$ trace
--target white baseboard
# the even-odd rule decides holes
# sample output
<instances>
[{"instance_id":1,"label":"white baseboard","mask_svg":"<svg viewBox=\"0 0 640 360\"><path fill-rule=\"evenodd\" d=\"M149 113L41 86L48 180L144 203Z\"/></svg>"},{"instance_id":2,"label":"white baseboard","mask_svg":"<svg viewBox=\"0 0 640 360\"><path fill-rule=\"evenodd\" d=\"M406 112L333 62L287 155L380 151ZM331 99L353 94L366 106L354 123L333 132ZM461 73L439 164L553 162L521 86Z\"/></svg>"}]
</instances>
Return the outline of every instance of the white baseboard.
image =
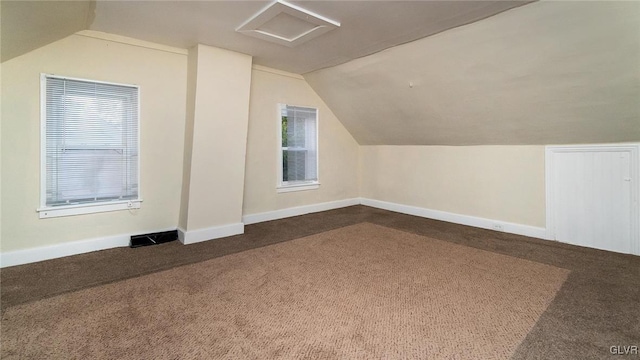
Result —
<instances>
[{"instance_id":1,"label":"white baseboard","mask_svg":"<svg viewBox=\"0 0 640 360\"><path fill-rule=\"evenodd\" d=\"M243 216L243 223L238 223L189 231L178 228L179 240L184 244L190 244L244 233L244 225L262 222L329 210L361 204L367 206L427 218L481 228L494 230L495 225L501 226L504 232L543 239L547 239L545 228L531 226L441 211L365 198L354 198L343 200L314 204ZM34 248L0 253L0 267L8 267L79 254L112 248L129 246L131 234L116 235ZM175 230L176 228L162 230L148 231L149 232L158 232Z\"/></svg>"},{"instance_id":2,"label":"white baseboard","mask_svg":"<svg viewBox=\"0 0 640 360\"><path fill-rule=\"evenodd\" d=\"M503 230L496 230L510 233L543 239L547 239L545 228L531 226L508 222L458 214L418 207L364 198L359 202L363 205L391 211L422 217L437 220L486 229L495 230L495 226L501 226Z\"/></svg>"},{"instance_id":3,"label":"white baseboard","mask_svg":"<svg viewBox=\"0 0 640 360\"><path fill-rule=\"evenodd\" d=\"M7 267L42 261L101 250L119 247L126 247L130 245L130 236L145 233L171 231L176 229L171 227L170 229L147 231L142 231L135 234L123 234L77 241L46 246L13 251L0 253L0 267Z\"/></svg>"},{"instance_id":4,"label":"white baseboard","mask_svg":"<svg viewBox=\"0 0 640 360\"><path fill-rule=\"evenodd\" d=\"M312 213L336 209L360 204L360 198L351 198L353 199L348 199L301 206L266 212L247 215L242 216L243 223L247 225L257 223L280 219Z\"/></svg>"},{"instance_id":5,"label":"white baseboard","mask_svg":"<svg viewBox=\"0 0 640 360\"><path fill-rule=\"evenodd\" d=\"M186 245L205 241L225 237L242 234L244 233L244 223L236 223L208 228L186 231L178 227L178 237L181 242Z\"/></svg>"}]
</instances>

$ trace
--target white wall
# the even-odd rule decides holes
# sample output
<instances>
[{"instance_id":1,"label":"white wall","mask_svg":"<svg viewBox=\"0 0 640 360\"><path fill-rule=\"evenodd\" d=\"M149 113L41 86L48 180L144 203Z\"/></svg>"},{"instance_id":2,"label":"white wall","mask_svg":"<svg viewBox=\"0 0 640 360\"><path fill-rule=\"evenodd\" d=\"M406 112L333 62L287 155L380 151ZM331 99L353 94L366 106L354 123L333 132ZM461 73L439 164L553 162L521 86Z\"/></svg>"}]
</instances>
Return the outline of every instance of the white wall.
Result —
<instances>
[{"instance_id":1,"label":"white wall","mask_svg":"<svg viewBox=\"0 0 640 360\"><path fill-rule=\"evenodd\" d=\"M301 76L258 66L251 68L251 56L199 45L188 58L188 51L98 32L82 32L2 63L0 70L2 77L1 177L2 191L2 221L0 250L3 255L20 250L40 249L28 256L21 252L20 257L32 261L46 258L51 246L63 246L57 256L92 250L97 242L73 244L77 241L110 238L98 241L104 247L121 245L128 235L158 231L180 227L189 232L195 229L198 240L210 239L211 234L199 229L240 222L242 216L358 197L358 144ZM40 72L65 76L139 85L141 94L141 193L144 200L142 209L44 219L38 217L40 182L40 108L39 80ZM278 165L278 102L319 108L319 166L320 188L316 190L278 194L276 188ZM193 86L187 86L189 75Z\"/></svg>"},{"instance_id":2,"label":"white wall","mask_svg":"<svg viewBox=\"0 0 640 360\"><path fill-rule=\"evenodd\" d=\"M1 165L2 203L1 252L6 252L116 235L152 232L177 227L197 229L239 221L238 217L360 197L539 227L544 226L544 150L542 146L485 146L463 147L427 146L360 146L302 76L258 66L251 67L251 57L208 47L199 47L190 68L186 50L159 46L106 34L100 39L83 34L69 37L3 63L0 70L2 81ZM140 210L115 212L46 219L38 219L40 179L40 119L39 76L40 72L99 80L141 85L141 190L144 201ZM319 189L277 194L279 132L278 102L319 108ZM211 121L229 112L227 105L248 112L246 155L244 146L233 146L233 153L226 150L233 144L241 144L244 138L241 116L230 123ZM220 179L215 172L220 152L233 157L230 162L237 165L226 180L210 185L211 178ZM198 51L203 49L209 54L199 63ZM195 87L187 87L188 70ZM232 127L234 137L221 136ZM225 191L225 183L240 191ZM223 91L230 84L234 95ZM245 72L238 76L236 67Z\"/></svg>"},{"instance_id":3,"label":"white wall","mask_svg":"<svg viewBox=\"0 0 640 360\"><path fill-rule=\"evenodd\" d=\"M254 66L252 73L245 181L243 215L249 215L300 206L358 197L357 175L358 171L358 144L326 105L311 88L301 76L258 66ZM276 188L278 176L278 134L280 120L277 109L277 103L319 108L318 124L319 132L319 189L295 192L277 193Z\"/></svg>"},{"instance_id":4,"label":"white wall","mask_svg":"<svg viewBox=\"0 0 640 360\"><path fill-rule=\"evenodd\" d=\"M0 152L0 199L2 199L2 157ZM1 152L2 146L2 117L1 108L2 106L0 102L0 150ZM1 250L2 236L2 207L0 202L0 248ZM2 80L2 67L0 64L0 99L3 99L2 93L3 87L1 86ZM1 17L1 7L0 5L0 19ZM0 29L0 40L2 35Z\"/></svg>"},{"instance_id":5,"label":"white wall","mask_svg":"<svg viewBox=\"0 0 640 360\"><path fill-rule=\"evenodd\" d=\"M361 196L365 198L477 217L539 227L545 227L545 176L544 146L469 146L459 147L437 146L361 146L361 169L360 180Z\"/></svg>"},{"instance_id":6,"label":"white wall","mask_svg":"<svg viewBox=\"0 0 640 360\"><path fill-rule=\"evenodd\" d=\"M181 203L178 224L178 228L187 229L190 191L191 163L192 157L195 115L195 110L197 86L197 81L198 47L195 46L188 50L187 71L187 89L185 129L183 164L183 173L181 193Z\"/></svg>"},{"instance_id":7,"label":"white wall","mask_svg":"<svg viewBox=\"0 0 640 360\"><path fill-rule=\"evenodd\" d=\"M90 0L75 0L73 1L3 1L0 6L4 15L2 19L2 29L11 36L2 39L1 48L1 61L5 61L71 35L77 32L88 28L95 16L96 1Z\"/></svg>"},{"instance_id":8,"label":"white wall","mask_svg":"<svg viewBox=\"0 0 640 360\"><path fill-rule=\"evenodd\" d=\"M188 183L188 189L185 193L185 184L183 184L182 210L180 228L189 231L241 223L243 198L246 147L251 79L251 56L208 46L199 45L189 52L189 106L188 113L187 128L194 133L187 136L186 151L184 170L190 174L183 177ZM210 239L212 235L204 235L201 240Z\"/></svg>"},{"instance_id":9,"label":"white wall","mask_svg":"<svg viewBox=\"0 0 640 360\"><path fill-rule=\"evenodd\" d=\"M640 1L537 1L482 20L332 67L305 74L305 78L341 120L361 145L528 145L623 142L640 140Z\"/></svg>"},{"instance_id":10,"label":"white wall","mask_svg":"<svg viewBox=\"0 0 640 360\"><path fill-rule=\"evenodd\" d=\"M74 35L5 62L1 63L2 89L1 109L2 121L1 141L2 187L2 222L0 250L4 252L122 234L144 233L176 227L180 205L185 121L186 79L187 60L186 51L165 47L153 48L137 46L79 35ZM141 209L56 218L39 219L36 209L40 205L40 72L65 76L112 82L138 84L140 88L141 110L141 194L144 201Z\"/></svg>"}]
</instances>

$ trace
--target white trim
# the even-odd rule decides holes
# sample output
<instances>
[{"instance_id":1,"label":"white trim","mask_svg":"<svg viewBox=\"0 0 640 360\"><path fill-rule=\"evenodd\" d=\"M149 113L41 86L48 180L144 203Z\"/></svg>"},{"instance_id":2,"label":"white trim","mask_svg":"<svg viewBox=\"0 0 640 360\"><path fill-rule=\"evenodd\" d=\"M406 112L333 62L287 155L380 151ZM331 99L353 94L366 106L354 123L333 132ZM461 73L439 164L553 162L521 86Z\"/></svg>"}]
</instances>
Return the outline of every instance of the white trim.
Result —
<instances>
[{"instance_id":1,"label":"white trim","mask_svg":"<svg viewBox=\"0 0 640 360\"><path fill-rule=\"evenodd\" d=\"M545 221L547 234L546 235L547 238L555 241L555 226L553 221L552 208L551 204L553 198L552 193L552 189L551 182L552 184L553 152L553 147L547 146L545 148L545 217L546 215Z\"/></svg>"},{"instance_id":2,"label":"white trim","mask_svg":"<svg viewBox=\"0 0 640 360\"><path fill-rule=\"evenodd\" d=\"M291 217L312 213L336 209L360 204L360 198L352 198L350 199L340 200L296 207L260 213L245 215L241 218L246 225L252 224Z\"/></svg>"},{"instance_id":3,"label":"white trim","mask_svg":"<svg viewBox=\"0 0 640 360\"><path fill-rule=\"evenodd\" d=\"M293 4L280 0L276 0L250 18L237 28L236 31L243 34L282 45L293 47L306 42L312 39L336 28L340 27L340 23ZM290 38L286 37L263 30L260 30L261 26L283 13L287 14L315 26L309 30Z\"/></svg>"},{"instance_id":4,"label":"white trim","mask_svg":"<svg viewBox=\"0 0 640 360\"><path fill-rule=\"evenodd\" d=\"M0 267L7 267L31 263L58 258L118 247L129 247L131 236L145 233L171 231L177 228L169 228L169 229L149 231L141 231L134 234L123 234L89 239L39 247L0 253Z\"/></svg>"},{"instance_id":5,"label":"white trim","mask_svg":"<svg viewBox=\"0 0 640 360\"><path fill-rule=\"evenodd\" d=\"M278 103L277 106L278 115L277 116L278 122L277 131L278 129L277 138L278 143L277 150L277 157L278 161L277 172L278 170L276 188L278 193L283 193L287 192L308 190L317 189L317 186L312 188L312 185L320 185L319 180L320 157L319 154L319 118L320 120L319 108L313 106L299 105L294 105L282 103ZM288 106L313 109L316 111L315 128L316 126L315 133L316 177L317 180L312 182L310 181L303 184L300 182L283 182L283 163L282 130L282 113L284 109L285 111ZM302 186L310 186L307 188L293 188L296 187L300 187Z\"/></svg>"},{"instance_id":6,"label":"white trim","mask_svg":"<svg viewBox=\"0 0 640 360\"><path fill-rule=\"evenodd\" d=\"M264 66L256 64L252 64L252 69L256 71L260 71L273 74L292 78L300 80L304 80L304 77L301 75L271 68Z\"/></svg>"},{"instance_id":7,"label":"white trim","mask_svg":"<svg viewBox=\"0 0 640 360\"><path fill-rule=\"evenodd\" d=\"M557 153L578 152L615 152L624 151L629 152L630 156L631 172L631 181L636 185L631 187L631 254L640 255L640 144L636 143L621 143L617 144L592 144L570 145L554 145L545 147L545 172L546 214L547 238L555 240L555 230L553 202L553 154Z\"/></svg>"},{"instance_id":8,"label":"white trim","mask_svg":"<svg viewBox=\"0 0 640 360\"><path fill-rule=\"evenodd\" d=\"M47 109L46 105L47 101L47 93L46 89L47 83L47 74L41 73L40 76L40 144L40 171L39 175L40 177L40 202L39 202L41 209L46 203L46 125Z\"/></svg>"},{"instance_id":9,"label":"white trim","mask_svg":"<svg viewBox=\"0 0 640 360\"><path fill-rule=\"evenodd\" d=\"M45 90L44 94L46 95L46 78L52 78L66 80L85 82L100 84L117 86L134 88L140 91L140 87L138 85L134 84L120 83L104 81L83 78L79 78L46 73L41 73L41 80L45 82L43 87L41 87L41 90ZM46 109L46 100L44 109Z\"/></svg>"},{"instance_id":10,"label":"white trim","mask_svg":"<svg viewBox=\"0 0 640 360\"><path fill-rule=\"evenodd\" d=\"M280 186L277 187L277 193L281 193L301 191L310 190L314 190L319 188L320 184L319 182L305 182L307 183L289 184L284 184Z\"/></svg>"},{"instance_id":11,"label":"white trim","mask_svg":"<svg viewBox=\"0 0 640 360\"><path fill-rule=\"evenodd\" d=\"M279 102L277 105L277 118L276 116L277 122L277 144L276 148L277 154L278 164L276 168L277 173L276 180L277 178L276 184L276 188L280 187L283 182L283 170L282 137L282 108L287 105Z\"/></svg>"},{"instance_id":12,"label":"white trim","mask_svg":"<svg viewBox=\"0 0 640 360\"><path fill-rule=\"evenodd\" d=\"M39 216L41 219L77 215L124 210L140 209L142 200L138 199L139 200L131 200L115 201L99 203L94 203L71 205L56 207L52 207L38 208Z\"/></svg>"},{"instance_id":13,"label":"white trim","mask_svg":"<svg viewBox=\"0 0 640 360\"><path fill-rule=\"evenodd\" d=\"M367 206L432 219L486 229L494 230L500 226L503 232L527 236L542 239L546 239L546 229L544 228L508 222L477 217L418 207L364 198L361 198L361 204Z\"/></svg>"},{"instance_id":14,"label":"white trim","mask_svg":"<svg viewBox=\"0 0 640 360\"><path fill-rule=\"evenodd\" d=\"M161 51L183 55L188 55L188 50L186 49L169 46L146 41L136 39L119 35L108 33L92 30L83 30L75 33L75 35L103 40L118 43Z\"/></svg>"},{"instance_id":15,"label":"white trim","mask_svg":"<svg viewBox=\"0 0 640 360\"><path fill-rule=\"evenodd\" d=\"M185 245L231 236L235 235L244 234L244 223L234 223L232 224L187 231L181 228L178 228L178 236L180 241Z\"/></svg>"},{"instance_id":16,"label":"white trim","mask_svg":"<svg viewBox=\"0 0 640 360\"><path fill-rule=\"evenodd\" d=\"M123 210L140 209L142 200L141 157L141 98L142 96L140 86L133 84L128 84L102 81L80 78L61 76L53 74L41 73L40 76L40 207L35 210L40 213L39 218L47 218L87 214ZM47 94L46 87L48 78L87 82L98 84L102 84L133 88L137 90L137 143L138 149L137 164L138 198L124 201L100 202L54 207L46 207L46 180L47 176L46 169L46 140L47 108Z\"/></svg>"}]
</instances>

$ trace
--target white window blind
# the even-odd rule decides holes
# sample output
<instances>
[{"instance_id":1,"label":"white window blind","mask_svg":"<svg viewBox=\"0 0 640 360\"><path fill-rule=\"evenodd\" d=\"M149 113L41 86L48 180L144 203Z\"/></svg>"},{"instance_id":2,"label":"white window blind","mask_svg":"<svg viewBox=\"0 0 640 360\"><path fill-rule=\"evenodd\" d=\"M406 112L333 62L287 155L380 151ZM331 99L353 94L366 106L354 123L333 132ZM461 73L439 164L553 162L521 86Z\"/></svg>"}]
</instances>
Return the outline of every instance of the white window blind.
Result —
<instances>
[{"instance_id":1,"label":"white window blind","mask_svg":"<svg viewBox=\"0 0 640 360\"><path fill-rule=\"evenodd\" d=\"M317 169L317 109L294 106L282 105L281 111L282 121L282 183L285 185L291 185L297 183L302 183L317 182L318 178Z\"/></svg>"},{"instance_id":2,"label":"white window blind","mask_svg":"<svg viewBox=\"0 0 640 360\"><path fill-rule=\"evenodd\" d=\"M46 163L44 167L46 183L43 188L46 193L43 206L47 208L65 205L112 202L116 200L137 200L139 195L138 148L138 97L139 89L135 86L111 84L43 75L45 83L45 143Z\"/></svg>"}]
</instances>

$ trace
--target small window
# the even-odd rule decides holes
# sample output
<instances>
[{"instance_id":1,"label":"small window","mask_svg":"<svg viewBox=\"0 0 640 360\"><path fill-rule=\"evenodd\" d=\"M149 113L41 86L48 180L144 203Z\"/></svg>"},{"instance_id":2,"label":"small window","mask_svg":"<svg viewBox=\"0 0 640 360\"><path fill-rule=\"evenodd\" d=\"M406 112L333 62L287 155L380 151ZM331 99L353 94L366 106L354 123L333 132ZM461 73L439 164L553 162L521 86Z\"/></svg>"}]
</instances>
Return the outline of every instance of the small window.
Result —
<instances>
[{"instance_id":1,"label":"small window","mask_svg":"<svg viewBox=\"0 0 640 360\"><path fill-rule=\"evenodd\" d=\"M42 74L41 78L42 130L41 206L39 210L41 218L136 208L140 208L139 177L139 87L131 85L123 85L60 77Z\"/></svg>"},{"instance_id":2,"label":"small window","mask_svg":"<svg viewBox=\"0 0 640 360\"><path fill-rule=\"evenodd\" d=\"M280 158L278 192L316 189L319 185L318 178L318 153L317 134L318 122L317 109L304 107L292 106L280 104L280 125L281 147L279 152Z\"/></svg>"}]
</instances>

